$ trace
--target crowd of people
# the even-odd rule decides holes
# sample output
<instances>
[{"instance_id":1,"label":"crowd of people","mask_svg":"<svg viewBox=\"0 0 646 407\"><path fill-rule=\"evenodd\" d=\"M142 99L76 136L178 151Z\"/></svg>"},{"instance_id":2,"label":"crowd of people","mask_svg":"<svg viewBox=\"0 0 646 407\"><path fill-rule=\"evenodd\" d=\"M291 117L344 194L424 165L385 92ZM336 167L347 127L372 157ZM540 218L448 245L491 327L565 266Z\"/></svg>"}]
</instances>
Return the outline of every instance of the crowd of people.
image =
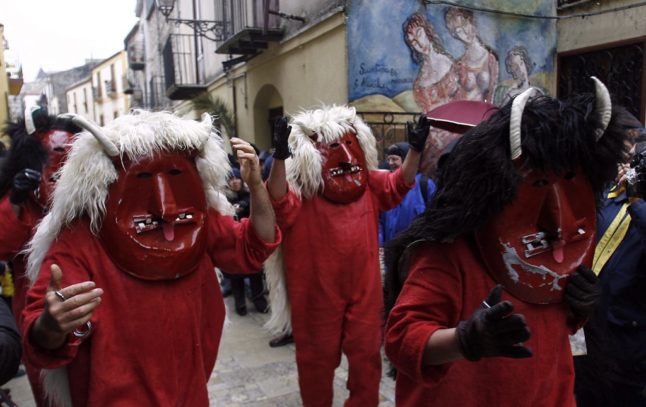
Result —
<instances>
[{"instance_id":1,"label":"crowd of people","mask_svg":"<svg viewBox=\"0 0 646 407\"><path fill-rule=\"evenodd\" d=\"M407 125L406 141L388 146L382 154L390 169L380 170L376 139L352 106L325 106L278 119L273 128L272 152L263 154L241 138L230 139L231 158L209 115L196 121L161 112L135 111L101 127L77 115L49 116L44 108L29 109L22 120L5 128L13 143L2 163L0 177L0 259L11 263L13 316L0 300L0 380L11 379L22 359L38 406L160 405L208 406L207 382L215 366L225 318L223 297L232 294L237 314L247 315L246 278L255 311L269 314L267 328L277 335L270 346L294 342L300 394L304 406L332 406L334 373L344 353L348 359L347 406L378 406L383 346L395 372L397 405L404 406L644 406L646 402L646 323L644 259L646 154L643 126L623 108L612 104L606 86L593 77L595 91L560 101L528 86L488 118L456 139L443 153L433 179L420 171L420 160L434 123L426 114ZM446 14L447 27L470 51L461 64L493 65L494 57L474 34L470 15ZM432 32L411 18L410 43L413 48L432 49ZM588 348L587 356L573 359L568 337L583 327ZM474 80L480 92L492 93L495 85L480 78ZM386 251L385 275L380 274L380 247Z\"/></svg>"}]
</instances>

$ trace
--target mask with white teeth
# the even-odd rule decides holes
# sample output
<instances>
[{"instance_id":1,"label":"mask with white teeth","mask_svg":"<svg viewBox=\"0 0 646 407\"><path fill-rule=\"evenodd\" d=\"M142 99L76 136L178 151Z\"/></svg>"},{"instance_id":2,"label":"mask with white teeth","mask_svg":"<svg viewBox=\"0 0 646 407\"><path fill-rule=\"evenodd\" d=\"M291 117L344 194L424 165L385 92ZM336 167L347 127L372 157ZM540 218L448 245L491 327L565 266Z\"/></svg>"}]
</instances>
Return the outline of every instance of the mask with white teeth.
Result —
<instances>
[{"instance_id":1,"label":"mask with white teeth","mask_svg":"<svg viewBox=\"0 0 646 407\"><path fill-rule=\"evenodd\" d=\"M162 152L151 158L146 158L133 162L118 163L119 179L110 185L106 206L106 214L101 231L101 241L113 260L120 269L136 277L147 280L159 280L174 279L190 273L196 269L206 247L206 200L192 153L182 152Z\"/></svg>"},{"instance_id":2,"label":"mask with white teeth","mask_svg":"<svg viewBox=\"0 0 646 407\"><path fill-rule=\"evenodd\" d=\"M322 168L323 187L322 194L325 198L333 202L340 203L349 203L355 201L361 197L365 190L367 185L368 174L366 168L366 159L360 144L353 133L346 133L337 140L328 144L321 143L317 143L317 148L321 154L323 163Z\"/></svg>"}]
</instances>

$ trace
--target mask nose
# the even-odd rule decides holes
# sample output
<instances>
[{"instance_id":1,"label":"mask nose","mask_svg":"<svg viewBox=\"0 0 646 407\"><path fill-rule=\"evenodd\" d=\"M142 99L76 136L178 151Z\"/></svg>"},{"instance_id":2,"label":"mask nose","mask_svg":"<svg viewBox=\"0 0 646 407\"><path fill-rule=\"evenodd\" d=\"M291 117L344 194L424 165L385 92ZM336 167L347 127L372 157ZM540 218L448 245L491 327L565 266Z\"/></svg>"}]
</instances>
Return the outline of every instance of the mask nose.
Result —
<instances>
[{"instance_id":1,"label":"mask nose","mask_svg":"<svg viewBox=\"0 0 646 407\"><path fill-rule=\"evenodd\" d=\"M561 263L564 257L563 248L575 231L577 221L571 206L562 190L562 188L557 182L549 187L550 188L545 198L539 219L539 226L541 230L545 231L551 244L553 257L556 262Z\"/></svg>"},{"instance_id":2,"label":"mask nose","mask_svg":"<svg viewBox=\"0 0 646 407\"><path fill-rule=\"evenodd\" d=\"M172 189L166 178L163 174L154 174L154 189L155 195L153 207L154 214L162 218L162 225L161 225L164 237L168 241L174 241L174 224L178 214L177 206Z\"/></svg>"},{"instance_id":3,"label":"mask nose","mask_svg":"<svg viewBox=\"0 0 646 407\"><path fill-rule=\"evenodd\" d=\"M353 156L350 152L348 148L345 144L341 144L340 147L341 151L341 155L339 163L343 166L344 165L349 166L351 165L353 160Z\"/></svg>"}]
</instances>

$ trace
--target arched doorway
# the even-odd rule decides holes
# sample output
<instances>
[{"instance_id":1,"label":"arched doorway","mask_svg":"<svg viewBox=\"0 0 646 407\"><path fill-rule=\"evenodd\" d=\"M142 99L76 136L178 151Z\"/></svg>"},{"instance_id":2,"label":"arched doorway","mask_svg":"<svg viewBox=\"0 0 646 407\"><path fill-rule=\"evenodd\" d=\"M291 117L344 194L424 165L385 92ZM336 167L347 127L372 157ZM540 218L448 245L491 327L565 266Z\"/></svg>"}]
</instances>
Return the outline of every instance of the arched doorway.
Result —
<instances>
[{"instance_id":1,"label":"arched doorway","mask_svg":"<svg viewBox=\"0 0 646 407\"><path fill-rule=\"evenodd\" d=\"M254 129L256 145L260 150L269 150L272 146L272 138L273 124L276 118L283 115L283 99L275 87L270 84L265 84L258 92L255 99L253 107L254 111Z\"/></svg>"}]
</instances>

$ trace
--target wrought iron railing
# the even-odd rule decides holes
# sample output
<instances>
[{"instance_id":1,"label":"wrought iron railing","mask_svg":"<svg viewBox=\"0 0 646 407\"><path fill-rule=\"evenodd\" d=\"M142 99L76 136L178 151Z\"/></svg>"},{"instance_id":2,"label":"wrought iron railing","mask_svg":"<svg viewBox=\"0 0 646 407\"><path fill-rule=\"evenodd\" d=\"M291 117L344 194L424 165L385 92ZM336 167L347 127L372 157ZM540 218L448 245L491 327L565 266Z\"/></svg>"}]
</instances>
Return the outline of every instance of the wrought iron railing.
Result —
<instances>
[{"instance_id":1,"label":"wrought iron railing","mask_svg":"<svg viewBox=\"0 0 646 407\"><path fill-rule=\"evenodd\" d=\"M384 150L392 144L407 140L406 127L406 122L411 121L416 122L420 113L396 112L357 112L371 129L377 142L378 157L381 162L384 158Z\"/></svg>"},{"instance_id":2,"label":"wrought iron railing","mask_svg":"<svg viewBox=\"0 0 646 407\"><path fill-rule=\"evenodd\" d=\"M153 76L150 80L148 84L148 88L146 94L145 103L147 109L155 111L161 110L169 104L169 102L165 95L165 81L163 76L159 75L160 76Z\"/></svg>"},{"instance_id":3,"label":"wrought iron railing","mask_svg":"<svg viewBox=\"0 0 646 407\"><path fill-rule=\"evenodd\" d=\"M221 19L224 24L224 38L227 39L233 36L243 30L251 28L256 28L266 30L280 29L280 18L275 15L268 14L266 10L278 10L279 0L252 1L244 0L221 0L216 3L216 20ZM266 2L267 9L264 7Z\"/></svg>"},{"instance_id":4,"label":"wrought iron railing","mask_svg":"<svg viewBox=\"0 0 646 407\"><path fill-rule=\"evenodd\" d=\"M163 50L164 73L166 89L170 88L174 85L192 85L198 83L196 70L195 43L194 35L190 34L170 34Z\"/></svg>"}]
</instances>

